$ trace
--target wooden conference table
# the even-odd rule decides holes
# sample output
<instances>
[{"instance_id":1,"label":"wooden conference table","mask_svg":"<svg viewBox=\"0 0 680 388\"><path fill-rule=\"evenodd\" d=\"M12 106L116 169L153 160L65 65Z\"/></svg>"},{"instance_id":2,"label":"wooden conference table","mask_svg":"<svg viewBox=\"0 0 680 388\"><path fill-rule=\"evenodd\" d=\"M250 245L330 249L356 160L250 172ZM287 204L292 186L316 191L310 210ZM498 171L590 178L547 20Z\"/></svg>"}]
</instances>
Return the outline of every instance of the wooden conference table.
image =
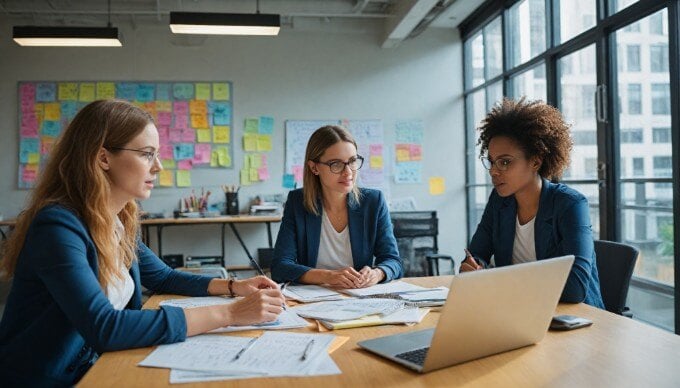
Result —
<instances>
[{"instance_id":1,"label":"wooden conference table","mask_svg":"<svg viewBox=\"0 0 680 388\"><path fill-rule=\"evenodd\" d=\"M549 331L544 339L535 345L469 362L422 375L362 350L356 345L358 341L379 336L436 326L439 312L430 312L421 323L415 326L379 326L341 330L330 333L350 337L349 341L333 353L332 357L342 371L341 375L314 377L279 378L262 378L200 383L201 386L272 387L385 387L402 386L417 387L458 386L587 387L618 386L677 387L680 382L680 337L645 324L582 304L559 304L557 313L583 316L594 321L592 326L573 331L561 332ZM142 368L137 366L154 348L149 347L104 354L79 383L79 387L128 387L132 386L159 387L169 386L169 369ZM431 287L450 284L451 276L404 279L411 283ZM157 308L160 301L172 296L153 296L144 308ZM259 335L261 331L250 331L237 334L251 336ZM295 330L309 332L315 328ZM182 384L188 387L196 384Z\"/></svg>"}]
</instances>

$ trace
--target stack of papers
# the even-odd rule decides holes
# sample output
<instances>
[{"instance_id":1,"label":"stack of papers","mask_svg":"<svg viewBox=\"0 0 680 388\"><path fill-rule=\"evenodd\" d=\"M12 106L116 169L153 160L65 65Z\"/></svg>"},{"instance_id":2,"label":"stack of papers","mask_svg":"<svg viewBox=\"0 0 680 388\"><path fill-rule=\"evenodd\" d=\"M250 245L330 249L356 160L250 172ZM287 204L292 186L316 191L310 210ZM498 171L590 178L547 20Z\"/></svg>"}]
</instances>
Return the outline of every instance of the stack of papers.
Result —
<instances>
[{"instance_id":1,"label":"stack of papers","mask_svg":"<svg viewBox=\"0 0 680 388\"><path fill-rule=\"evenodd\" d=\"M334 322L352 320L371 315L388 315L404 308L404 302L392 299L346 299L335 301L328 301L299 306L292 309L299 315L303 317L325 321L329 321Z\"/></svg>"},{"instance_id":2,"label":"stack of papers","mask_svg":"<svg viewBox=\"0 0 680 388\"><path fill-rule=\"evenodd\" d=\"M373 315L367 316L354 320L336 322L320 320L319 322L325 327L332 330L370 326L393 324L405 324L410 325L420 323L425 316L430 310L426 308L410 307L406 307L391 314L383 315Z\"/></svg>"},{"instance_id":3,"label":"stack of papers","mask_svg":"<svg viewBox=\"0 0 680 388\"><path fill-rule=\"evenodd\" d=\"M296 300L303 303L307 303L331 300L336 300L344 298L340 293L317 285L290 285L285 288L283 292L285 297Z\"/></svg>"},{"instance_id":4,"label":"stack of papers","mask_svg":"<svg viewBox=\"0 0 680 388\"><path fill-rule=\"evenodd\" d=\"M408 305L413 305L421 307L426 307L443 306L449 294L449 288L445 287L437 287L439 288L426 289L422 291L407 292L399 294L402 300L406 300Z\"/></svg>"},{"instance_id":5,"label":"stack of papers","mask_svg":"<svg viewBox=\"0 0 680 388\"><path fill-rule=\"evenodd\" d=\"M245 326L229 326L216 329L210 332L230 332L252 330L278 330L298 328L304 328L311 324L290 309L286 309L280 314L275 321ZM229 298L212 296L210 297L197 297L165 300L159 304L163 306L173 306L183 308L190 308L207 306L232 303L240 298Z\"/></svg>"},{"instance_id":6,"label":"stack of papers","mask_svg":"<svg viewBox=\"0 0 680 388\"><path fill-rule=\"evenodd\" d=\"M170 383L178 383L261 377L302 376L315 376L342 373L328 354L328 349L335 336L329 335L276 332L267 332L258 338L205 335L188 338L185 342L165 345L161 345L142 361L138 366L164 368L171 368Z\"/></svg>"},{"instance_id":7,"label":"stack of papers","mask_svg":"<svg viewBox=\"0 0 680 388\"><path fill-rule=\"evenodd\" d=\"M382 294L399 294L407 292L425 291L430 289L411 284L399 280L386 283L378 284L367 288L351 289L344 289L343 292L353 296L360 297Z\"/></svg>"}]
</instances>

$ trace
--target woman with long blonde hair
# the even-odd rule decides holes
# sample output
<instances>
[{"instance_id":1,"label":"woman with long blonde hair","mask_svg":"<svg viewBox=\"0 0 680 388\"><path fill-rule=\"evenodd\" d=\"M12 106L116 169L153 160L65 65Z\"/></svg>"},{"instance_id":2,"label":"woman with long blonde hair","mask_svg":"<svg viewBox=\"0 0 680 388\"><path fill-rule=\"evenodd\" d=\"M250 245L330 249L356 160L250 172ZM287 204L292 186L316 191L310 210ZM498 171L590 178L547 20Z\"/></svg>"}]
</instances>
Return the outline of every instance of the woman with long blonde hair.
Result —
<instances>
[{"instance_id":1,"label":"woman with long blonde hair","mask_svg":"<svg viewBox=\"0 0 680 388\"><path fill-rule=\"evenodd\" d=\"M283 299L277 285L267 278L259 277L241 281L214 279L171 270L138 238L139 222L135 200L148 199L158 173L162 168L158 159L159 137L151 116L128 102L117 100L100 100L86 105L76 116L54 146L40 178L5 247L2 263L2 274L14 280L0 324L0 381L11 386L74 385L103 352L182 341L187 337L225 326L250 324L273 320L281 312ZM241 300L231 304L183 310L177 307L163 306L157 310L141 310L141 284L155 292L197 296L225 294L246 296Z\"/></svg>"},{"instance_id":2,"label":"woman with long blonde hair","mask_svg":"<svg viewBox=\"0 0 680 388\"><path fill-rule=\"evenodd\" d=\"M303 178L304 188L289 192L272 262L272 277L281 283L290 281L312 284L325 284L345 288L362 288L401 277L404 272L385 199L379 190L359 188L356 181L359 169L363 166L363 157L357 154L357 144L348 131L338 126L326 126L318 129L313 133L307 145Z\"/></svg>"}]
</instances>

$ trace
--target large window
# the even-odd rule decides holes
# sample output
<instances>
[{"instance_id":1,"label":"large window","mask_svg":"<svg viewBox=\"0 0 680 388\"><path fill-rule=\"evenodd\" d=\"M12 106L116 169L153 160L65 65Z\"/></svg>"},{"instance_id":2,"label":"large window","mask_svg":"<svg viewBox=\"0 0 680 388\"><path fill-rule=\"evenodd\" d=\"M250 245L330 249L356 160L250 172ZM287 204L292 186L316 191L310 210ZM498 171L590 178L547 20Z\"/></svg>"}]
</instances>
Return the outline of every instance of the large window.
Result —
<instances>
[{"instance_id":1,"label":"large window","mask_svg":"<svg viewBox=\"0 0 680 388\"><path fill-rule=\"evenodd\" d=\"M680 110L680 101L672 101L680 84L680 75L669 72L680 67L677 52L672 51L680 39L676 23L669 23L669 9L677 16L680 12L680 0L518 0L502 2L485 2L486 12L477 13L460 25L465 46L465 94L467 123L468 167L469 233L474 232L492 188L486 171L479 164L475 128L493 103L500 99L503 90L512 98L541 99L559 108L571 126L573 145L570 167L564 173L563 182L583 193L588 198L594 238L624 242L637 247L641 253L632 283L630 306L636 318L680 333L680 297L673 277L680 254L676 254L674 225L680 218L674 214L673 197L680 188L680 179L674 182L680 163L673 151L677 147L680 117L670 118ZM656 306L669 306L664 297L679 307L670 310Z\"/></svg>"}]
</instances>

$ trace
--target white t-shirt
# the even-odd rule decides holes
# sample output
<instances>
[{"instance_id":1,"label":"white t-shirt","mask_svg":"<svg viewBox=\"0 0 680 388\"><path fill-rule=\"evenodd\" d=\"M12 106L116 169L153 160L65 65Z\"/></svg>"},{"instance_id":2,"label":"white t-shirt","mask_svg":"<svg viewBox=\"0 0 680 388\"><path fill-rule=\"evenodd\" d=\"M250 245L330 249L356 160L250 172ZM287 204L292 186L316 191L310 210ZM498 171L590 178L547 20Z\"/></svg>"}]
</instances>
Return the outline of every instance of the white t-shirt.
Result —
<instances>
[{"instance_id":1,"label":"white t-shirt","mask_svg":"<svg viewBox=\"0 0 680 388\"><path fill-rule=\"evenodd\" d=\"M123 279L116 277L107 285L107 296L115 310L122 310L129 302L134 292L134 282L128 270L121 262L119 269ZM124 232L124 227L121 221L116 216L115 221L116 225L115 226L114 233L119 244Z\"/></svg>"},{"instance_id":2,"label":"white t-shirt","mask_svg":"<svg viewBox=\"0 0 680 388\"><path fill-rule=\"evenodd\" d=\"M318 256L316 268L333 270L353 266L353 260L349 235L349 227L347 226L340 232L336 231L333 226L325 211L322 216L322 221Z\"/></svg>"},{"instance_id":3,"label":"white t-shirt","mask_svg":"<svg viewBox=\"0 0 680 388\"><path fill-rule=\"evenodd\" d=\"M514 264L536 261L535 240L535 217L524 225L520 225L519 219L516 217L515 236L513 247L512 262Z\"/></svg>"}]
</instances>

